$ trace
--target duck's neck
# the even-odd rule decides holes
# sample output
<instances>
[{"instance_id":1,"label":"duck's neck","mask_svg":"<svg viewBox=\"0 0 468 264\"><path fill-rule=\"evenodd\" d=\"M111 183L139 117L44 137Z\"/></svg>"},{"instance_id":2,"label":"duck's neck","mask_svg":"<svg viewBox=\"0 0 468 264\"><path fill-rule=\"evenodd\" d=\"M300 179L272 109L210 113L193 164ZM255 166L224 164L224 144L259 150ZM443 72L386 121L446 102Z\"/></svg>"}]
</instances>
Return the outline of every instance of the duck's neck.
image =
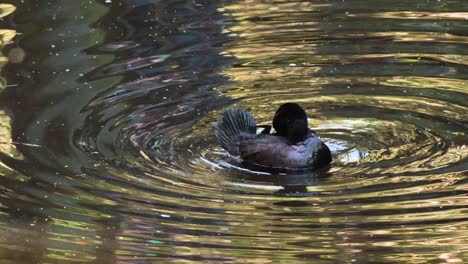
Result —
<instances>
[{"instance_id":1,"label":"duck's neck","mask_svg":"<svg viewBox=\"0 0 468 264\"><path fill-rule=\"evenodd\" d=\"M298 142L304 140L307 135L309 130L307 124L307 119L298 119L291 122L290 122L287 128L286 134L287 134L288 141L294 142Z\"/></svg>"}]
</instances>

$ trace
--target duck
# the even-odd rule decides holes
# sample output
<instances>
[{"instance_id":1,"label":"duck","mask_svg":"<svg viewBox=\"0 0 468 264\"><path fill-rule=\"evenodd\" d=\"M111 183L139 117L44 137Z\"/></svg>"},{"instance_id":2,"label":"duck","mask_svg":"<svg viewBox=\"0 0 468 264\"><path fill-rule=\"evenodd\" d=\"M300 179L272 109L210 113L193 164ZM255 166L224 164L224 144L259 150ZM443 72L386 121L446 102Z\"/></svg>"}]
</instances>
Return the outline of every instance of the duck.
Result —
<instances>
[{"instance_id":1,"label":"duck","mask_svg":"<svg viewBox=\"0 0 468 264\"><path fill-rule=\"evenodd\" d=\"M266 167L292 169L298 169L309 168L316 169L324 167L330 164L332 160L332 155L330 150L326 144L322 141L315 131L308 127L308 121L306 112L301 106L295 103L285 103L278 108L273 118L272 124L274 132L271 131L271 125L267 125L257 126L256 121L252 114L239 108L233 108L224 112L213 127L215 137L221 146L231 155L238 156L244 161L249 163ZM257 132L257 128L263 128L261 132Z\"/></svg>"}]
</instances>

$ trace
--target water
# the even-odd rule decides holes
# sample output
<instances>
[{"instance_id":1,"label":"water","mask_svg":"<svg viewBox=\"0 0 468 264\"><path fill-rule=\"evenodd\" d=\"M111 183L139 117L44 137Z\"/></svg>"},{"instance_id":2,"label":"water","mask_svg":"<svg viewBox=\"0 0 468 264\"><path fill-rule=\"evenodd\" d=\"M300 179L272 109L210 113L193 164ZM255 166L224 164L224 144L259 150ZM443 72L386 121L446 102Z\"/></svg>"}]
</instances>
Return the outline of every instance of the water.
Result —
<instances>
[{"instance_id":1,"label":"water","mask_svg":"<svg viewBox=\"0 0 468 264\"><path fill-rule=\"evenodd\" d=\"M468 262L468 114L468 2L461 0L422 1L404 0L382 1L360 0L334 1L207 1L203 0L66 1L3 0L0 9L3 53L0 104L0 263L464 263ZM269 123L277 107L283 102L298 102L308 111L310 124L331 148L335 159L329 171L277 174L245 168L235 157L231 157L214 141L211 126L225 109L235 105L251 111L261 123Z\"/></svg>"}]
</instances>

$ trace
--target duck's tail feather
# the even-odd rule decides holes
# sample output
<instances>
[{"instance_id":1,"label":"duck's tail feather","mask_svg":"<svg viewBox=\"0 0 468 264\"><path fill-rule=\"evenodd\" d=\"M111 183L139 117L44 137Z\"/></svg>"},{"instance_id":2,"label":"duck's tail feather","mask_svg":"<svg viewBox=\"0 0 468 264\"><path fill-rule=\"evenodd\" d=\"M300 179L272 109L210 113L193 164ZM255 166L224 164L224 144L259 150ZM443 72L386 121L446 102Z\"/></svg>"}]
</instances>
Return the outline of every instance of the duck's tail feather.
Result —
<instances>
[{"instance_id":1,"label":"duck's tail feather","mask_svg":"<svg viewBox=\"0 0 468 264\"><path fill-rule=\"evenodd\" d=\"M254 118L250 113L240 109L236 108L225 111L214 127L214 132L215 136L219 142L230 154L237 155L239 154L239 141L241 136L250 134L255 135L256 133L256 122Z\"/></svg>"}]
</instances>

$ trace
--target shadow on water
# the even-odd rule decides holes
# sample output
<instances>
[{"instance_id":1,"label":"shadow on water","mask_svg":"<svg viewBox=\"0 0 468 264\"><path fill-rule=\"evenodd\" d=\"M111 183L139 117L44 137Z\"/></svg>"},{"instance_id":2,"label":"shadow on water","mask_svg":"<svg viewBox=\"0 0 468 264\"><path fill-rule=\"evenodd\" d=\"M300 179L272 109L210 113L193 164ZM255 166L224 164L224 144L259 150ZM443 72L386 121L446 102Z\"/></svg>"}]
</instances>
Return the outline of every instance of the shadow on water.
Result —
<instances>
[{"instance_id":1,"label":"shadow on water","mask_svg":"<svg viewBox=\"0 0 468 264\"><path fill-rule=\"evenodd\" d=\"M463 262L467 257L467 134L467 55L466 20L468 5L459 0L417 2L406 0L394 0L386 4L364 0L340 1L149 1L75 1L65 4L59 1L27 1L4 1L0 6L0 34L3 48L0 105L0 233L0 262L11 263L124 263L183 262L200 263L243 262L262 263L444 263ZM300 103L308 112L310 124L332 149L335 160L330 167L319 171L274 171L250 167L225 152L213 138L211 126L223 111L234 104L253 113L260 124L270 123L277 106L288 101Z\"/></svg>"}]
</instances>

